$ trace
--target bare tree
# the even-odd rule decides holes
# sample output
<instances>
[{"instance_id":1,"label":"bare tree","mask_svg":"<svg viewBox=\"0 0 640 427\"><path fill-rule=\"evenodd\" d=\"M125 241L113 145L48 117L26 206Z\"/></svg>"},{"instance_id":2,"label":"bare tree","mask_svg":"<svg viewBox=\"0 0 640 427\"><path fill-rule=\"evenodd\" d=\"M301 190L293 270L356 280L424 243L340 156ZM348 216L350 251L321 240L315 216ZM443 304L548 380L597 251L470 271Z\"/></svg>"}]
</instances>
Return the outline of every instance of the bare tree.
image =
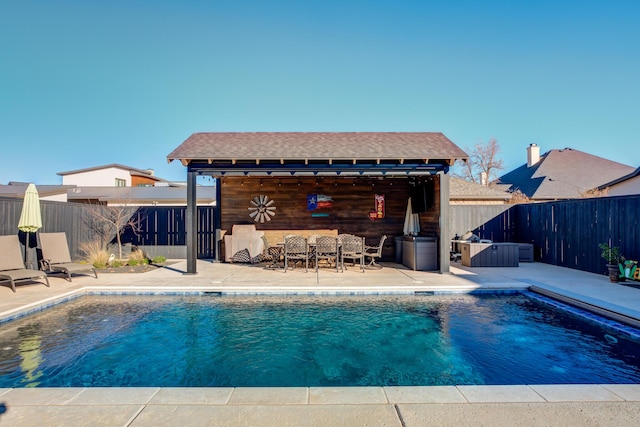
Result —
<instances>
[{"instance_id":1,"label":"bare tree","mask_svg":"<svg viewBox=\"0 0 640 427\"><path fill-rule=\"evenodd\" d=\"M132 229L134 233L138 233L140 229L140 222L138 217L134 215L138 207L129 206L126 202L116 206L109 206L98 204L91 204L89 209L86 210L87 214L85 221L100 238L102 245L106 248L107 244L115 237L118 247L118 259L122 259L122 234L127 227Z\"/></svg>"},{"instance_id":2,"label":"bare tree","mask_svg":"<svg viewBox=\"0 0 640 427\"><path fill-rule=\"evenodd\" d=\"M521 192L522 191L518 189L512 192L512 196L508 203L513 204L521 204L528 203L531 201L530 200L525 194Z\"/></svg>"},{"instance_id":3,"label":"bare tree","mask_svg":"<svg viewBox=\"0 0 640 427\"><path fill-rule=\"evenodd\" d=\"M503 169L503 160L498 158L500 147L496 139L492 137L487 143L479 142L472 148L464 148L469 156L468 162L458 161L458 165L460 172L453 173L453 175L464 180L484 185L488 185L497 178L497 172Z\"/></svg>"},{"instance_id":4,"label":"bare tree","mask_svg":"<svg viewBox=\"0 0 640 427\"><path fill-rule=\"evenodd\" d=\"M604 197L608 196L609 190L608 186L607 188L601 189L595 188L583 191L580 195L579 197L582 198L591 198Z\"/></svg>"}]
</instances>

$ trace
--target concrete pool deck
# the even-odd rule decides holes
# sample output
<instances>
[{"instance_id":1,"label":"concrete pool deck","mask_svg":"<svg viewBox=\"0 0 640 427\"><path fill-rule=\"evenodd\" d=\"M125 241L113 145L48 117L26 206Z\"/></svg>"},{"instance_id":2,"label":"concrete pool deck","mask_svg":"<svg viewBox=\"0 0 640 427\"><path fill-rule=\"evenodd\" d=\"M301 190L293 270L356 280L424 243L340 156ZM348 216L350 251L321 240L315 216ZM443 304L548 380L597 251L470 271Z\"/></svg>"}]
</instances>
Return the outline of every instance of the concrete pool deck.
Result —
<instances>
[{"instance_id":1,"label":"concrete pool deck","mask_svg":"<svg viewBox=\"0 0 640 427\"><path fill-rule=\"evenodd\" d=\"M259 425L264 426L301 425L379 425L402 426L440 425L635 425L640 416L640 384L615 385L592 384L588 385L532 385L494 386L293 388L76 388L0 389L0 426L80 425L139 426ZM15 294L6 286L0 287L0 318L12 317L22 311L49 304L56 299L90 290L119 291L197 291L233 293L402 293L483 289L521 289L533 286L540 290L620 314L622 318L640 320L640 288L610 283L608 277L539 263L520 263L520 268L468 268L452 263L451 274L411 271L400 265L385 262L383 270L368 270L363 274L353 267L343 273L322 269L318 272L301 270L271 271L261 267L198 261L198 275L185 275L186 261L179 261L167 267L141 274L103 274L98 278L77 276L70 282L52 275L50 288L37 284L19 285Z\"/></svg>"}]
</instances>

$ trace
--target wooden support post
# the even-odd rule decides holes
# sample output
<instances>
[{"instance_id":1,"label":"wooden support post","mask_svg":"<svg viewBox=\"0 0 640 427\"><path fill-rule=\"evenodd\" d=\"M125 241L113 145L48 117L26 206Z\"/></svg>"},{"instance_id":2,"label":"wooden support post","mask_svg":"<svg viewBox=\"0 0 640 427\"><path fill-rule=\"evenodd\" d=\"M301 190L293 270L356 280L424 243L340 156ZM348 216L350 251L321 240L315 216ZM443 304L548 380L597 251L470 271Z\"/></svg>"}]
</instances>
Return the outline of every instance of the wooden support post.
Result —
<instances>
[{"instance_id":1,"label":"wooden support post","mask_svg":"<svg viewBox=\"0 0 640 427\"><path fill-rule=\"evenodd\" d=\"M197 256L197 234L198 230L197 223L197 196L196 173L192 171L188 171L187 178L187 201L186 224L186 235L187 257L187 270L186 274L197 274L196 266Z\"/></svg>"},{"instance_id":2,"label":"wooden support post","mask_svg":"<svg viewBox=\"0 0 640 427\"><path fill-rule=\"evenodd\" d=\"M216 243L215 244L215 258L219 261L224 261L223 256L221 252L221 244L222 240L221 233L221 192L222 180L218 176L215 180L214 184L216 188L216 204L214 210L214 226Z\"/></svg>"},{"instance_id":3,"label":"wooden support post","mask_svg":"<svg viewBox=\"0 0 640 427\"><path fill-rule=\"evenodd\" d=\"M440 222L439 226L440 230L439 243L439 257L440 273L450 273L450 245L451 239L449 227L450 219L449 199L450 197L450 178L448 173L442 171L438 173L440 181Z\"/></svg>"}]
</instances>

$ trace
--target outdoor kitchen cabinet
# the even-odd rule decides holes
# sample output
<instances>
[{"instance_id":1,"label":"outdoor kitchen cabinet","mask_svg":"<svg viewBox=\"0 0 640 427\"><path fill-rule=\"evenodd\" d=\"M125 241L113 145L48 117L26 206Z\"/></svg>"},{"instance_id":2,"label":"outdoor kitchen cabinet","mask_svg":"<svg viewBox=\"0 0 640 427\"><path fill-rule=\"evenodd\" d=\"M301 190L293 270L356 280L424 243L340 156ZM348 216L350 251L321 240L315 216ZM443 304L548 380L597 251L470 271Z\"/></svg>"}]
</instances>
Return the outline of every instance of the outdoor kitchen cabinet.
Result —
<instances>
[{"instance_id":1,"label":"outdoor kitchen cabinet","mask_svg":"<svg viewBox=\"0 0 640 427\"><path fill-rule=\"evenodd\" d=\"M516 243L476 243L466 242L460 244L462 258L461 256L462 265L469 267L519 267L519 245Z\"/></svg>"},{"instance_id":2,"label":"outdoor kitchen cabinet","mask_svg":"<svg viewBox=\"0 0 640 427\"><path fill-rule=\"evenodd\" d=\"M413 270L429 271L438 269L438 260L437 239L434 237L424 237L404 236L402 242L402 264Z\"/></svg>"}]
</instances>

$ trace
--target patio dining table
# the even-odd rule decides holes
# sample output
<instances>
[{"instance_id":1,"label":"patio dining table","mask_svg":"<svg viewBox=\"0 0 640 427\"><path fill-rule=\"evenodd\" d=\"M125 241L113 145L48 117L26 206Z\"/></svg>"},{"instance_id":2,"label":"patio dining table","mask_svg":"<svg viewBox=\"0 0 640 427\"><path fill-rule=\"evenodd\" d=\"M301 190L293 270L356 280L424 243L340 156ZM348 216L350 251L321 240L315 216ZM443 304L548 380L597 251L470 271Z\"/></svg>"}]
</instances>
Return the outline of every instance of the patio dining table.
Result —
<instances>
[{"instance_id":1,"label":"patio dining table","mask_svg":"<svg viewBox=\"0 0 640 427\"><path fill-rule=\"evenodd\" d=\"M264 268L271 269L284 269L284 252L285 242L279 242L272 248L277 248L277 252L272 255L272 261ZM340 249L341 245L338 241L338 252L336 255L336 270L340 264ZM307 243L307 245L315 251L316 243ZM314 258L310 258L310 262L314 260Z\"/></svg>"}]
</instances>

